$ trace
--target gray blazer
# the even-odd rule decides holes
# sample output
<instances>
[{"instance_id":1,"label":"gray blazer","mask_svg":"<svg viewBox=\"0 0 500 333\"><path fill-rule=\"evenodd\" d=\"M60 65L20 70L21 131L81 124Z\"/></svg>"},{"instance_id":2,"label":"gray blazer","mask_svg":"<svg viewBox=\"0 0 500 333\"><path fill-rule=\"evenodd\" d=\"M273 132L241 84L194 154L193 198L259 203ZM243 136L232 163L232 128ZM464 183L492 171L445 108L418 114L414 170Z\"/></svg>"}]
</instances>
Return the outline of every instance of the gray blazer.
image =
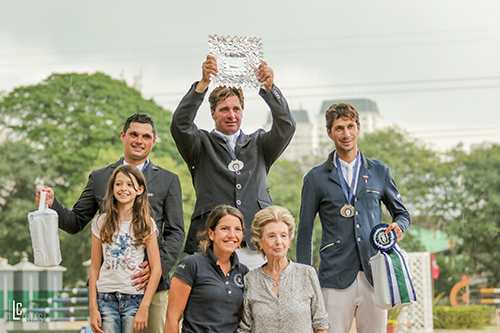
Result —
<instances>
[{"instance_id":1,"label":"gray blazer","mask_svg":"<svg viewBox=\"0 0 500 333\"><path fill-rule=\"evenodd\" d=\"M333 164L333 151L325 163L312 169L306 174L303 184L300 217L297 239L297 261L306 264L312 264L312 235L315 217L319 214L322 227L322 237L320 251L321 260L319 270L319 277L321 286L326 288L345 289L353 283L359 270L363 270L370 284L373 285L372 272L369 260L376 252L369 239L370 233L373 227L381 223L381 201L385 205L392 217L392 221L397 223L403 232L410 226L410 216L403 204L394 180L391 175L389 169L384 163L361 156L361 164L356 192L352 203L355 209L355 214L350 219L340 216L340 209L346 202L342 189L337 169Z\"/></svg>"},{"instance_id":2,"label":"gray blazer","mask_svg":"<svg viewBox=\"0 0 500 333\"><path fill-rule=\"evenodd\" d=\"M262 128L249 135L242 133L238 139L235 149L235 156L245 164L241 171L233 172L229 170L228 166L232 159L226 142L219 136L214 133L198 129L194 122L198 110L204 98L206 92L200 93L195 91L196 81L181 101L173 116L171 124L171 133L176 143L178 149L190 170L197 198L185 247L185 252L192 253L198 251L199 239L197 235L205 229L205 221L212 209L220 204L227 204L236 207L243 213L245 221L244 239L247 245L254 248L250 241L251 237L250 228L254 215L263 208L273 204L267 186L267 175L271 166L278 158L288 145L295 130L295 124L285 99L278 88L274 84L269 94L261 89L259 93L271 109L273 120L272 130L266 132Z\"/></svg>"},{"instance_id":3,"label":"gray blazer","mask_svg":"<svg viewBox=\"0 0 500 333\"><path fill-rule=\"evenodd\" d=\"M159 232L158 239L162 268L162 275L157 290L169 290L170 282L169 271L174 265L181 250L185 235L183 217L181 188L178 176L171 172L155 165L150 160L143 173L147 182L149 200L151 208L151 214L157 225ZM59 228L71 234L75 234L81 231L92 219L99 210L108 181L115 168L122 164L122 159L112 164L93 171L90 175L87 184L80 197L71 210L62 205L56 198L51 208L59 214Z\"/></svg>"}]
</instances>

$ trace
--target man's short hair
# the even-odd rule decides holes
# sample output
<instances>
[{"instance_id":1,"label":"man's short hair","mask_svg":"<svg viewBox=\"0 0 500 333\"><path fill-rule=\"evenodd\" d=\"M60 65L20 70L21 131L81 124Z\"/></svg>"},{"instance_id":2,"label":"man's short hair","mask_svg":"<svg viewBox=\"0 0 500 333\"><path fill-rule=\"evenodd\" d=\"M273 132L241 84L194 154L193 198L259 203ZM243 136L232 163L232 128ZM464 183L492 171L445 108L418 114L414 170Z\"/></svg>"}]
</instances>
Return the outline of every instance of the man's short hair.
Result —
<instances>
[{"instance_id":1,"label":"man's short hair","mask_svg":"<svg viewBox=\"0 0 500 333\"><path fill-rule=\"evenodd\" d=\"M219 103L223 101L227 98L231 96L237 96L240 102L242 110L244 109L244 99L243 92L241 88L229 87L216 87L211 93L209 97L210 109L214 111Z\"/></svg>"},{"instance_id":2,"label":"man's short hair","mask_svg":"<svg viewBox=\"0 0 500 333\"><path fill-rule=\"evenodd\" d=\"M359 115L357 111L351 104L345 103L336 103L331 105L325 113L326 123L327 130L331 130L334 121L341 118L348 118L354 121L359 125Z\"/></svg>"},{"instance_id":3,"label":"man's short hair","mask_svg":"<svg viewBox=\"0 0 500 333\"><path fill-rule=\"evenodd\" d=\"M152 118L148 115L144 113L141 113L137 112L131 116L127 119L124 125L123 132L126 133L126 132L129 128L131 123L134 122L145 124L149 124L151 125L154 137L156 137L156 129L155 124Z\"/></svg>"}]
</instances>

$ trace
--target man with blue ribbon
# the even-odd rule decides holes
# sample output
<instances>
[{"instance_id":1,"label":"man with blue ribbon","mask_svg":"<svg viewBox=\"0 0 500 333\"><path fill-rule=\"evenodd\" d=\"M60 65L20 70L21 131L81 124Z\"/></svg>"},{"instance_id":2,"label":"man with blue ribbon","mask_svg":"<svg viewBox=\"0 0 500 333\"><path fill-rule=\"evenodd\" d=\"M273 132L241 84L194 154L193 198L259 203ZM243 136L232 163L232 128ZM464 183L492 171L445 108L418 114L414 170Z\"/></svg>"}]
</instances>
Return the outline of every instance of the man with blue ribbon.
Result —
<instances>
[{"instance_id":1,"label":"man with blue ribbon","mask_svg":"<svg viewBox=\"0 0 500 333\"><path fill-rule=\"evenodd\" d=\"M372 272L369 260L377 251L370 242L370 234L373 227L381 223L381 201L385 205L392 217L392 223L388 225L385 233L395 232L398 242L403 238L403 233L410 224L410 216L403 203L389 169L384 163L366 157L358 150L357 139L360 132L359 114L351 104L339 103L330 106L326 113L327 133L334 143L335 149L328 157L327 161L309 171L304 179L297 242L297 261L301 263L312 264L312 237L315 218L318 213L322 227L322 237L320 249L320 257L319 276L326 308L329 314L330 332L348 333L354 317L358 332L386 333L387 311L380 309L375 305Z\"/></svg>"}]
</instances>

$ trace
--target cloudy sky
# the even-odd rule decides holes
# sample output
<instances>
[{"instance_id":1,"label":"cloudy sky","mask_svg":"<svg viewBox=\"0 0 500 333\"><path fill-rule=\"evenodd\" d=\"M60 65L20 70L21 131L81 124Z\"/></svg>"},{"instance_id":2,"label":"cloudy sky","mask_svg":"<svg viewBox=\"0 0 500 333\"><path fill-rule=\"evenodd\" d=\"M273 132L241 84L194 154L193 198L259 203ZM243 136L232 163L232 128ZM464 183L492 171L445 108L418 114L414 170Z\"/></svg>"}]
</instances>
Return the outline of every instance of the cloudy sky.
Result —
<instances>
[{"instance_id":1,"label":"cloudy sky","mask_svg":"<svg viewBox=\"0 0 500 333\"><path fill-rule=\"evenodd\" d=\"M52 73L101 71L117 79L124 78L131 86L138 75L143 97L152 98L167 109L173 110L192 82L199 79L202 63L208 51L208 35L260 37L264 42L264 58L275 71L275 82L282 90L293 109L306 109L312 117L320 112L320 105L325 99L368 98L376 102L386 125L396 124L436 149L446 149L462 141L466 146L484 141L500 142L500 2L496 0L431 0L409 1L402 0L254 1L189 0L179 1L153 0L146 1L116 0L112 1L76 0L22 0L14 1L0 0L0 91L8 92L19 86L37 84ZM266 107L255 91L246 89L247 98L243 129L250 132L261 126L267 115ZM204 105L197 120L200 127L211 128L208 106Z\"/></svg>"}]
</instances>

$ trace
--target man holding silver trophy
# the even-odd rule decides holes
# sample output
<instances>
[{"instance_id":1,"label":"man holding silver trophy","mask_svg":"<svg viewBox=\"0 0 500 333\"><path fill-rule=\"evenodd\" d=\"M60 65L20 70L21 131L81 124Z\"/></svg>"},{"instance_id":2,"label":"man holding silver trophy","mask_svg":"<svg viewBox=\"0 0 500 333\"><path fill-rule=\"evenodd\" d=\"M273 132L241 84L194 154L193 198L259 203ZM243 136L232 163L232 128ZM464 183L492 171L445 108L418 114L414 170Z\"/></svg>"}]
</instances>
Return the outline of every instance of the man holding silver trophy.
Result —
<instances>
[{"instance_id":1,"label":"man holding silver trophy","mask_svg":"<svg viewBox=\"0 0 500 333\"><path fill-rule=\"evenodd\" d=\"M205 229L206 218L214 207L221 204L227 204L238 208L244 215L245 228L242 246L238 253L240 261L251 269L259 266L265 262L251 242L250 226L256 212L273 204L266 184L267 175L271 167L288 145L295 131L295 123L285 99L280 90L274 84L274 72L265 62L250 64L244 51L239 50L217 55L212 52L202 64L202 79L193 84L176 109L171 124L171 132L178 148L190 171L197 198L185 247L185 252L192 253L197 252L199 243L198 234ZM240 129L244 106L244 99L241 85L249 85L244 76L249 73L261 87L259 94L269 106L273 119L272 129L268 131L260 129L251 134L246 134ZM211 83L218 86L214 88L209 97L210 107L215 129L209 132L198 128L193 122Z\"/></svg>"}]
</instances>

